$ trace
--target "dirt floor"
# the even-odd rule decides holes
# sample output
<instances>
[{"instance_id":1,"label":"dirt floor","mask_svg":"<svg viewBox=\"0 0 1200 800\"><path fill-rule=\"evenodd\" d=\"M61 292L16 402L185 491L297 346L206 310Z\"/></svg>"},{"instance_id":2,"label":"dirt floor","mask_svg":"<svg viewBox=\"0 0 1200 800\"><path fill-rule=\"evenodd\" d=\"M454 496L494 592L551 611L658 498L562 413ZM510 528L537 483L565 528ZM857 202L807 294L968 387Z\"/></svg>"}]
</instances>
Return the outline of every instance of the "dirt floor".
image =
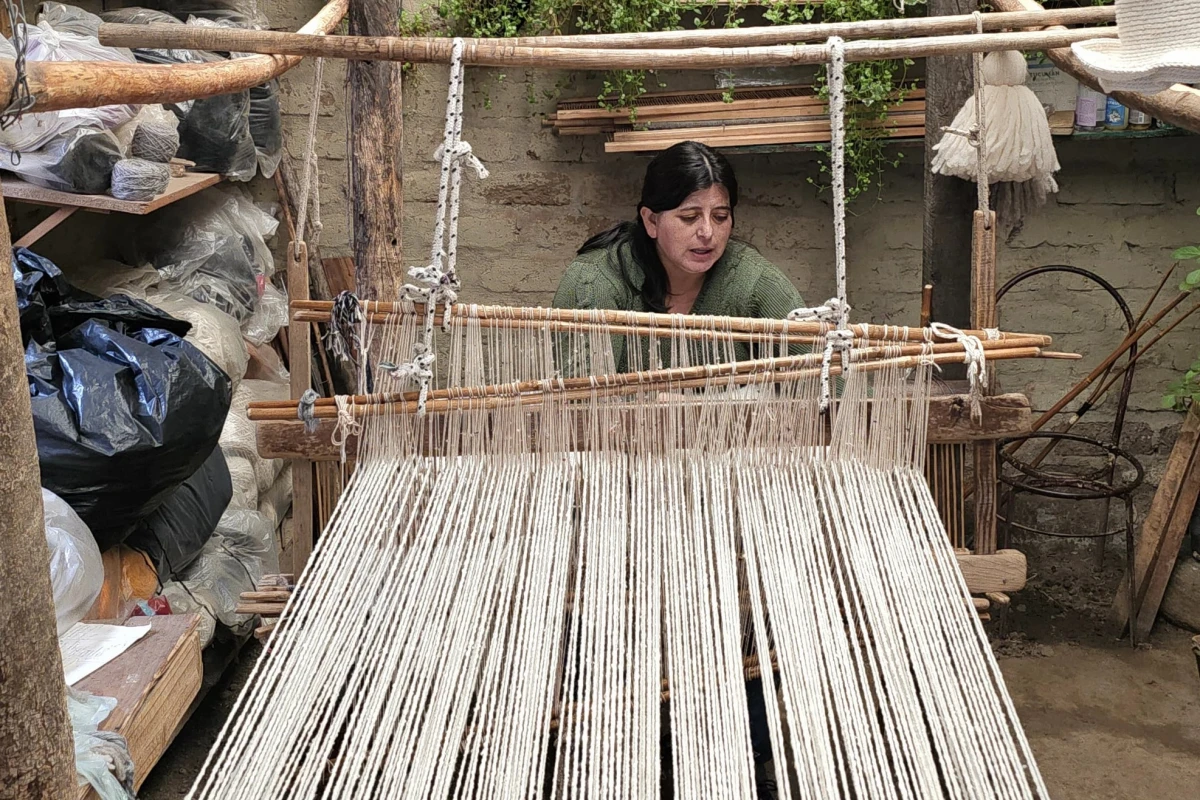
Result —
<instances>
[{"instance_id":1,"label":"dirt floor","mask_svg":"<svg viewBox=\"0 0 1200 800\"><path fill-rule=\"evenodd\" d=\"M1107 611L1117 573L1112 568L1101 575L1059 576L1053 571L1031 578L1031 584L1014 598L1007 625L990 622L1001 667L1050 792L1055 800L1117 800L1200 797L1200 673L1189 646L1190 634L1160 621L1149 644L1133 650L1127 641L1117 641L1107 626ZM174 800L184 797L257 657L258 646L252 643L198 710L146 782L139 795L144 800Z\"/></svg>"}]
</instances>

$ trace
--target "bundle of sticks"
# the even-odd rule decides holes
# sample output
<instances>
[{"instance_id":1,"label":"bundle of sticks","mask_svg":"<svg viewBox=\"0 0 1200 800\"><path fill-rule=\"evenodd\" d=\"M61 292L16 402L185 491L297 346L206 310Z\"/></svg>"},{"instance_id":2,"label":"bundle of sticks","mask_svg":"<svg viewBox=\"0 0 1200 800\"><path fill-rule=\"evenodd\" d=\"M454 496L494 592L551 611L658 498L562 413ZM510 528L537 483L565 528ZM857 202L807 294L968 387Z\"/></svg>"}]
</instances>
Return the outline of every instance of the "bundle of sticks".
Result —
<instances>
[{"instance_id":1,"label":"bundle of sticks","mask_svg":"<svg viewBox=\"0 0 1200 800\"><path fill-rule=\"evenodd\" d=\"M255 639L264 639L273 632L295 588L293 574L266 574L257 582L254 590L241 593L236 610L238 614L256 615L262 618L262 622L254 631Z\"/></svg>"},{"instance_id":2,"label":"bundle of sticks","mask_svg":"<svg viewBox=\"0 0 1200 800\"><path fill-rule=\"evenodd\" d=\"M830 122L826 103L811 86L798 84L774 87L751 87L731 91L732 98L722 91L669 91L645 95L634 109L601 105L595 98L577 98L560 101L557 111L542 122L560 135L606 135L605 152L659 151L683 140L698 141L716 147L829 142ZM925 124L925 89L916 87L899 96L883 118L861 122L861 126L882 128L881 136L898 139L923 137Z\"/></svg>"}]
</instances>

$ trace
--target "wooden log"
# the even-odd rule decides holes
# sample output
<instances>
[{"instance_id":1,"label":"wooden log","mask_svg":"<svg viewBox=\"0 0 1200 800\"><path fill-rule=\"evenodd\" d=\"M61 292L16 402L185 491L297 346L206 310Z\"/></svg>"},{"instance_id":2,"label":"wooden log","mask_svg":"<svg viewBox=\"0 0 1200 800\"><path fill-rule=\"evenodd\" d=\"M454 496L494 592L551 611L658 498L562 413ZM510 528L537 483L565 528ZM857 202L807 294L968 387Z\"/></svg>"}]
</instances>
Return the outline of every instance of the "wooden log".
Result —
<instances>
[{"instance_id":1,"label":"wooden log","mask_svg":"<svg viewBox=\"0 0 1200 800\"><path fill-rule=\"evenodd\" d=\"M1181 428L1136 543L1134 562L1134 631L1137 641L1146 641L1155 620L1200 492L1200 407L1193 405ZM1131 616L1128 604L1130 575L1123 577L1114 599L1113 608L1115 618L1122 631L1129 625Z\"/></svg>"},{"instance_id":2,"label":"wooden log","mask_svg":"<svg viewBox=\"0 0 1200 800\"><path fill-rule=\"evenodd\" d=\"M350 114L350 199L353 228L351 241L356 268L356 292L363 299L389 298L397 296L406 276L402 257L403 203L403 124L402 65L397 63L374 63L355 61L347 65ZM349 12L349 33L363 35L383 35L395 31L397 8L395 0L356 0Z\"/></svg>"},{"instance_id":3,"label":"wooden log","mask_svg":"<svg viewBox=\"0 0 1200 800\"><path fill-rule=\"evenodd\" d=\"M1048 58L1060 69L1094 90L1109 94L1126 106L1142 111L1155 118L1200 133L1200 90L1179 83L1167 90L1151 95L1122 91L1106 92L1084 64L1073 53L1069 46L1048 48L1045 52ZM993 7L1003 12L1038 11L1047 14L1051 13L1034 0L990 0ZM1051 26L1062 24L1053 22L1050 17L1043 17L1038 23Z\"/></svg>"},{"instance_id":4,"label":"wooden log","mask_svg":"<svg viewBox=\"0 0 1200 800\"><path fill-rule=\"evenodd\" d=\"M970 594L983 594L999 592L1010 593L1024 588L1027 576L1027 564L1024 554L1015 550L1003 549L991 554L958 553L957 560Z\"/></svg>"},{"instance_id":5,"label":"wooden log","mask_svg":"<svg viewBox=\"0 0 1200 800\"><path fill-rule=\"evenodd\" d=\"M127 47L229 51L297 56L427 63L450 63L452 44L450 39L385 36L320 36L297 33L184 26L133 26L108 23L102 26L103 41ZM528 47L508 44L503 40L464 39L463 64L471 66L516 67L582 70L649 69L708 69L821 64L828 62L828 48L822 45L665 49L580 49L560 47ZM1068 47L1075 42L1117 37L1116 27L1050 31L969 34L887 40L862 40L846 42L845 57L848 62L901 59L969 53Z\"/></svg>"},{"instance_id":6,"label":"wooden log","mask_svg":"<svg viewBox=\"0 0 1200 800\"><path fill-rule=\"evenodd\" d=\"M971 441L983 438L1006 438L1028 432L1031 415L1028 399L1022 395L1012 394L986 398L981 422L975 423L970 419L969 400L965 395L950 395L931 398L928 423L930 441L940 442L957 441ZM341 461L341 450L332 444L331 439L336 423L331 420L321 420L316 431L309 434L299 420L258 422L256 426L256 441L259 454L265 458L307 459L314 461ZM346 459L356 459L358 445L357 437L351 437L346 446Z\"/></svg>"},{"instance_id":7,"label":"wooden log","mask_svg":"<svg viewBox=\"0 0 1200 800\"><path fill-rule=\"evenodd\" d=\"M267 616L279 616L284 611L285 603L238 603L235 608L235 613L240 614Z\"/></svg>"},{"instance_id":8,"label":"wooden log","mask_svg":"<svg viewBox=\"0 0 1200 800\"><path fill-rule=\"evenodd\" d=\"M143 104L170 103L242 91L265 83L294 67L301 58L266 55L210 63L161 65L87 61L49 62L29 62L26 66L30 92L35 101L34 112L80 108L93 108L116 104ZM333 30L344 16L350 0L330 0L300 31L304 34L320 35ZM16 79L14 61L0 59L0 95L8 97ZM127 26L145 30L150 26Z\"/></svg>"}]
</instances>

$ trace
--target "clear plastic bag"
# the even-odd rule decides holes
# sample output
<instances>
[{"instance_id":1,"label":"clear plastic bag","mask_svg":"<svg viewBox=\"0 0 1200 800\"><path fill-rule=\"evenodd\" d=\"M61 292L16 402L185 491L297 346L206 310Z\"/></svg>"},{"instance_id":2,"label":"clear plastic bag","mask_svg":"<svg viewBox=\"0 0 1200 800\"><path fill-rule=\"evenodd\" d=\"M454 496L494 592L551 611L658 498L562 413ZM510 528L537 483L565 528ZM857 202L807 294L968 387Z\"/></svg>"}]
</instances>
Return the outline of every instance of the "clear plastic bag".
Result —
<instances>
[{"instance_id":1,"label":"clear plastic bag","mask_svg":"<svg viewBox=\"0 0 1200 800\"><path fill-rule=\"evenodd\" d=\"M118 137L111 131L88 127L72 127L35 150L22 152L19 161L15 164L6 156L4 148L0 147L0 166L32 183L60 191L89 194L104 194L110 189L113 167L126 156Z\"/></svg>"},{"instance_id":2,"label":"clear plastic bag","mask_svg":"<svg viewBox=\"0 0 1200 800\"><path fill-rule=\"evenodd\" d=\"M126 258L133 263L152 266L159 270L168 286L201 302L211 303L241 322L250 318L274 269L274 258L267 243L279 223L237 190L205 192L172 205L146 219L140 224L136 235L125 240Z\"/></svg>"},{"instance_id":3,"label":"clear plastic bag","mask_svg":"<svg viewBox=\"0 0 1200 800\"><path fill-rule=\"evenodd\" d=\"M118 733L99 730L99 726L117 705L117 699L93 695L68 687L68 707L74 739L75 768L81 786L85 782L91 785L101 800L131 800L135 797L134 782L134 767L126 739Z\"/></svg>"},{"instance_id":4,"label":"clear plastic bag","mask_svg":"<svg viewBox=\"0 0 1200 800\"><path fill-rule=\"evenodd\" d=\"M103 22L100 17L77 7L55 2L44 2L39 6L37 22L45 22L54 30L80 36L97 37L99 25Z\"/></svg>"},{"instance_id":5,"label":"clear plastic bag","mask_svg":"<svg viewBox=\"0 0 1200 800\"><path fill-rule=\"evenodd\" d=\"M257 509L260 494L268 490L281 472L285 463L282 459L264 459L258 454L255 424L247 418L248 405L252 402L286 400L290 395L290 387L286 384L255 380L243 380L234 394L220 439L220 447L226 456L234 483L234 499L230 503L245 503L239 507L253 510ZM254 472L256 488L253 501L249 503L248 492L239 492L243 466L239 464L235 467L234 458L243 458Z\"/></svg>"},{"instance_id":6,"label":"clear plastic bag","mask_svg":"<svg viewBox=\"0 0 1200 800\"><path fill-rule=\"evenodd\" d=\"M84 618L100 594L104 580L104 567L99 548L90 530L69 505L55 494L43 487L42 492L45 532L50 554L50 572L58 633L60 637L72 626Z\"/></svg>"},{"instance_id":7,"label":"clear plastic bag","mask_svg":"<svg viewBox=\"0 0 1200 800\"><path fill-rule=\"evenodd\" d=\"M275 349L268 344L260 345L249 344L247 348L249 360L245 377L249 379L263 380L277 383L290 384L290 374Z\"/></svg>"},{"instance_id":8,"label":"clear plastic bag","mask_svg":"<svg viewBox=\"0 0 1200 800\"><path fill-rule=\"evenodd\" d=\"M272 526L277 531L291 505L293 493L292 470L291 464L287 464L269 488L260 495L258 512L270 521Z\"/></svg>"},{"instance_id":9,"label":"clear plastic bag","mask_svg":"<svg viewBox=\"0 0 1200 800\"><path fill-rule=\"evenodd\" d=\"M229 376L235 390L246 370L248 359L248 352L237 321L215 306L199 302L185 295L163 289L155 289L146 293L145 300L174 317L191 323L192 328L185 338L194 344Z\"/></svg>"},{"instance_id":10,"label":"clear plastic bag","mask_svg":"<svg viewBox=\"0 0 1200 800\"><path fill-rule=\"evenodd\" d=\"M287 295L270 283L266 283L255 312L243 323L242 330L245 339L252 345L264 345L276 337L280 329L288 323L289 304Z\"/></svg>"},{"instance_id":11,"label":"clear plastic bag","mask_svg":"<svg viewBox=\"0 0 1200 800\"><path fill-rule=\"evenodd\" d=\"M11 169L11 155L14 150L25 156L41 148L75 128L86 127L102 130L111 130L133 119L139 111L139 105L112 105L93 109L74 109L28 114L0 133L0 167ZM28 43L26 59L31 62L104 61L135 63L134 55L128 50L104 47L93 37L57 31L44 21L34 25L24 25Z\"/></svg>"}]
</instances>

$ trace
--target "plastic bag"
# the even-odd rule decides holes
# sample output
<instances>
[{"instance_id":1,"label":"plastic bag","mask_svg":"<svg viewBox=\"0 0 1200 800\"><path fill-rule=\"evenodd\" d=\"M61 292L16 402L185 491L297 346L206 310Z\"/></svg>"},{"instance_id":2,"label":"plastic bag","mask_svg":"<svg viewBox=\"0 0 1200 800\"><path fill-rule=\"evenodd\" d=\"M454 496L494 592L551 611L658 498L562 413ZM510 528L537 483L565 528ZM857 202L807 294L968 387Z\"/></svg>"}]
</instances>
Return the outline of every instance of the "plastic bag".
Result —
<instances>
[{"instance_id":1,"label":"plastic bag","mask_svg":"<svg viewBox=\"0 0 1200 800\"><path fill-rule=\"evenodd\" d=\"M52 262L20 247L14 252L13 270L43 485L71 505L91 530L102 550L119 542L175 488L200 467L217 442L231 398L230 379L196 347L182 338L189 326L142 301L119 295L103 300L72 288Z\"/></svg>"},{"instance_id":2,"label":"plastic bag","mask_svg":"<svg viewBox=\"0 0 1200 800\"><path fill-rule=\"evenodd\" d=\"M166 285L201 302L211 303L243 323L250 318L257 306L262 292L274 269L274 259L266 240L273 236L278 224L274 218L257 207L239 191L209 191L172 205L144 220L139 226L137 235L125 241L127 259L134 263L156 267L163 276Z\"/></svg>"},{"instance_id":3,"label":"plastic bag","mask_svg":"<svg viewBox=\"0 0 1200 800\"><path fill-rule=\"evenodd\" d=\"M57 625L57 635L61 636L72 626L84 618L99 596L104 580L104 568L100 552L91 531L68 504L52 492L43 487L42 494L45 529L50 555L50 572Z\"/></svg>"},{"instance_id":4,"label":"plastic bag","mask_svg":"<svg viewBox=\"0 0 1200 800\"><path fill-rule=\"evenodd\" d=\"M114 197L124 200L150 200L162 194L166 189L170 179L170 169L166 163L158 163L138 158L118 160L111 169L111 192Z\"/></svg>"},{"instance_id":5,"label":"plastic bag","mask_svg":"<svg viewBox=\"0 0 1200 800\"><path fill-rule=\"evenodd\" d=\"M154 564L146 554L122 544L105 551L101 556L105 569L105 578L100 594L84 620L100 620L127 619L138 607L140 602L151 600L159 590L160 582Z\"/></svg>"},{"instance_id":6,"label":"plastic bag","mask_svg":"<svg viewBox=\"0 0 1200 800\"><path fill-rule=\"evenodd\" d=\"M234 475L235 468L240 472L242 465L233 466L232 462L236 458L244 459L254 473L256 490L252 501L238 507L253 510L257 509L259 495L269 489L283 469L285 462L281 459L264 459L258 454L255 424L247 418L248 405L252 402L286 400L290 395L290 387L286 384L244 379L237 389L230 404L230 409L220 436L220 446L231 464L230 469L237 489L240 474ZM244 499L248 493L244 492L240 498L235 490L235 502Z\"/></svg>"},{"instance_id":7,"label":"plastic bag","mask_svg":"<svg viewBox=\"0 0 1200 800\"><path fill-rule=\"evenodd\" d=\"M74 739L75 766L80 786L90 783L101 800L130 800L135 797L134 782L135 772L127 741L123 736L115 732L99 730L99 726L118 704L115 698L98 696L68 687L68 707Z\"/></svg>"},{"instance_id":8,"label":"plastic bag","mask_svg":"<svg viewBox=\"0 0 1200 800\"><path fill-rule=\"evenodd\" d=\"M259 513L269 520L277 531L291 505L293 493L292 468L290 464L286 464L284 468L269 488L261 494L258 509Z\"/></svg>"},{"instance_id":9,"label":"plastic bag","mask_svg":"<svg viewBox=\"0 0 1200 800\"><path fill-rule=\"evenodd\" d=\"M215 306L199 302L190 297L166 289L153 289L146 293L145 298L149 303L175 317L191 323L192 328L185 338L198 348L230 377L232 388L236 389L246 371L248 360L247 348L236 320Z\"/></svg>"},{"instance_id":10,"label":"plastic bag","mask_svg":"<svg viewBox=\"0 0 1200 800\"><path fill-rule=\"evenodd\" d=\"M224 23L236 27L262 29L269 27L268 19L259 9L256 0L147 0L151 6L169 12L182 19L193 17Z\"/></svg>"},{"instance_id":11,"label":"plastic bag","mask_svg":"<svg viewBox=\"0 0 1200 800\"><path fill-rule=\"evenodd\" d=\"M272 284L267 283L259 300L258 306L250 317L243 323L242 330L246 341L253 345L264 345L276 337L280 329L288 323L289 302L286 295Z\"/></svg>"},{"instance_id":12,"label":"plastic bag","mask_svg":"<svg viewBox=\"0 0 1200 800\"><path fill-rule=\"evenodd\" d=\"M264 380L269 382L290 384L290 374L275 349L268 344L260 345L249 344L247 348L249 359L245 375L246 379Z\"/></svg>"},{"instance_id":13,"label":"plastic bag","mask_svg":"<svg viewBox=\"0 0 1200 800\"><path fill-rule=\"evenodd\" d=\"M79 36L97 37L99 25L103 22L100 17L77 7L55 2L44 2L39 6L37 19L38 23L45 22L54 30Z\"/></svg>"},{"instance_id":14,"label":"plastic bag","mask_svg":"<svg viewBox=\"0 0 1200 800\"><path fill-rule=\"evenodd\" d=\"M0 133L1 166L13 172L11 153L16 150L24 156L42 148L53 140L76 128L85 127L101 130L111 130L131 120L138 113L139 107L134 105L114 105L91 109L74 109L37 113L25 115ZM134 55L128 50L104 47L93 37L57 31L44 21L35 25L24 25L24 32L28 38L27 61L109 61L135 63Z\"/></svg>"},{"instance_id":15,"label":"plastic bag","mask_svg":"<svg viewBox=\"0 0 1200 800\"><path fill-rule=\"evenodd\" d=\"M120 24L161 25L183 25L182 21L167 13L151 9L136 7L129 7L104 11L100 13L101 21ZM186 63L201 63L220 60L218 56L200 51L141 48L134 48L132 52L137 61L145 63L163 64ZM191 100L179 105L185 110L191 106Z\"/></svg>"},{"instance_id":16,"label":"plastic bag","mask_svg":"<svg viewBox=\"0 0 1200 800\"><path fill-rule=\"evenodd\" d=\"M194 561L215 529L231 498L232 490L228 468L220 448L214 448L213 452L200 468L169 495L154 512L138 524L125 543L146 553L154 562L159 580L165 582L174 578Z\"/></svg>"},{"instance_id":17,"label":"plastic bag","mask_svg":"<svg viewBox=\"0 0 1200 800\"><path fill-rule=\"evenodd\" d=\"M19 163L13 164L4 154L6 150L0 146L0 164L6 170L17 174L29 182L60 191L89 194L103 194L109 190L114 166L124 158L125 154L117 137L110 131L87 127L73 127L43 145L39 150L22 152Z\"/></svg>"}]
</instances>

